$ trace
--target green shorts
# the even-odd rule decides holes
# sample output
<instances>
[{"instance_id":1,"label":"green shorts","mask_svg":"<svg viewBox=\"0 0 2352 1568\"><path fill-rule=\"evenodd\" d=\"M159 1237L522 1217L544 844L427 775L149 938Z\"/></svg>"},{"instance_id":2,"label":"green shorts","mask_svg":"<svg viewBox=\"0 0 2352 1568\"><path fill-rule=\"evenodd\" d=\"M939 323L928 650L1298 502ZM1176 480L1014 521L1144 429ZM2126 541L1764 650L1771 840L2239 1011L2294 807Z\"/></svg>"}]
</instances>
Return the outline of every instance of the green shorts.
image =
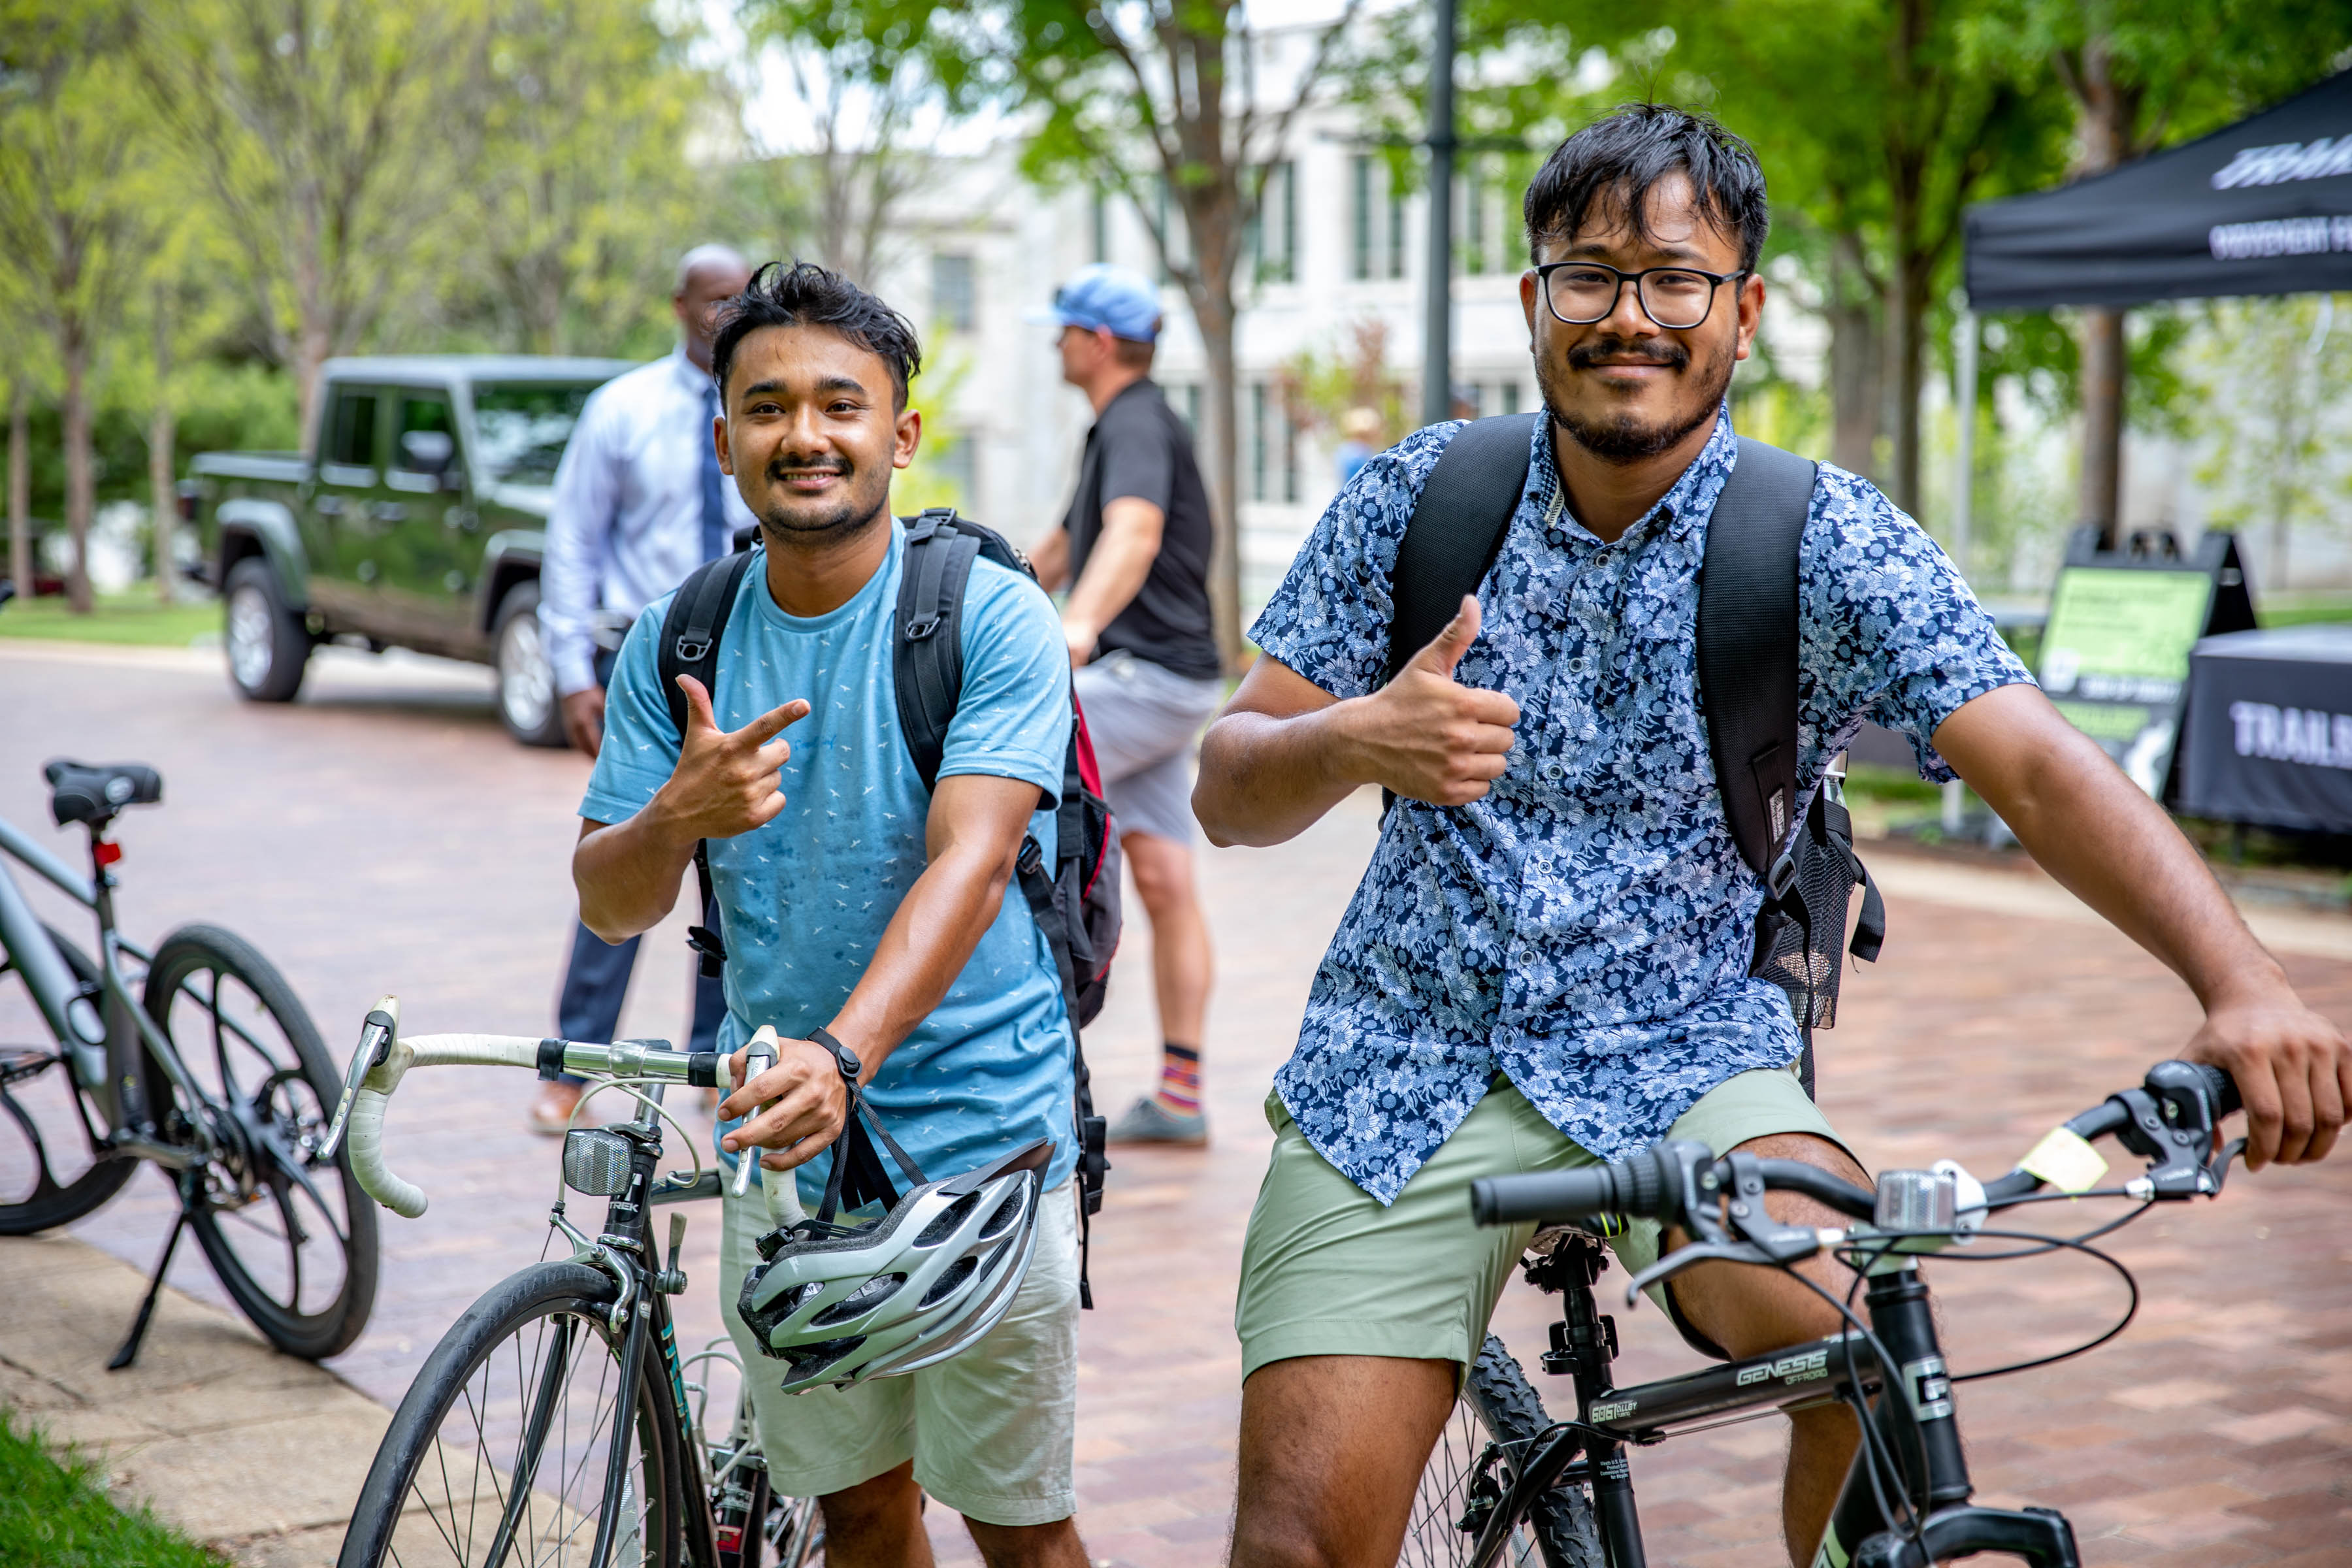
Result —
<instances>
[{"instance_id":1,"label":"green shorts","mask_svg":"<svg viewBox=\"0 0 2352 1568\"><path fill-rule=\"evenodd\" d=\"M1236 1310L1245 1377L1270 1362L1308 1355L1362 1355L1471 1363L1484 1339L1492 1308L1535 1229L1531 1224L1482 1228L1471 1220L1467 1189L1476 1177L1574 1168L1597 1163L1594 1156L1559 1132L1508 1082L1498 1079L1476 1107L1407 1183L1393 1204L1384 1206L1332 1166L1308 1143L1275 1095L1265 1104L1277 1137L1246 1234ZM1790 1069L1759 1069L1739 1074L1705 1095L1671 1127L1669 1137L1704 1142L1719 1155L1749 1140L1777 1133L1808 1133L1844 1146ZM1610 1246L1630 1272L1656 1261L1660 1226L1637 1221Z\"/></svg>"},{"instance_id":2,"label":"green shorts","mask_svg":"<svg viewBox=\"0 0 2352 1568\"><path fill-rule=\"evenodd\" d=\"M774 1489L780 1495L821 1497L856 1486L912 1459L914 1479L926 1493L969 1518L1001 1526L1034 1526L1069 1518L1076 1510L1073 1480L1079 1259L1075 1184L1068 1181L1041 1196L1034 1261L1005 1317L979 1342L940 1364L840 1389L822 1387L788 1396L780 1390L781 1363L762 1354L735 1309L744 1278L760 1261L753 1243L769 1226L762 1195L723 1199L721 1313L751 1381L753 1412Z\"/></svg>"}]
</instances>

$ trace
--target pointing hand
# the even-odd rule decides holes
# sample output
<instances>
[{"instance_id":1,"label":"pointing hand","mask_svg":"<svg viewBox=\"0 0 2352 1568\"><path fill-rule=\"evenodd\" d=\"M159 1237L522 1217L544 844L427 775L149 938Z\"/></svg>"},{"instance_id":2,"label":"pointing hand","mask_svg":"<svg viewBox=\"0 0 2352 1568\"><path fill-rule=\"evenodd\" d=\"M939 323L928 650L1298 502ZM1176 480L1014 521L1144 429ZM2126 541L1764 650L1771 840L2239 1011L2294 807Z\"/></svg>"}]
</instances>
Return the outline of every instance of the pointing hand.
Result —
<instances>
[{"instance_id":1,"label":"pointing hand","mask_svg":"<svg viewBox=\"0 0 2352 1568\"><path fill-rule=\"evenodd\" d=\"M707 689L691 676L679 675L677 684L687 700L688 714L677 763L663 793L673 819L683 834L698 838L730 837L761 826L780 814L787 802L781 789L781 768L792 753L781 732L812 710L804 700L789 700L733 732L718 728Z\"/></svg>"}]
</instances>

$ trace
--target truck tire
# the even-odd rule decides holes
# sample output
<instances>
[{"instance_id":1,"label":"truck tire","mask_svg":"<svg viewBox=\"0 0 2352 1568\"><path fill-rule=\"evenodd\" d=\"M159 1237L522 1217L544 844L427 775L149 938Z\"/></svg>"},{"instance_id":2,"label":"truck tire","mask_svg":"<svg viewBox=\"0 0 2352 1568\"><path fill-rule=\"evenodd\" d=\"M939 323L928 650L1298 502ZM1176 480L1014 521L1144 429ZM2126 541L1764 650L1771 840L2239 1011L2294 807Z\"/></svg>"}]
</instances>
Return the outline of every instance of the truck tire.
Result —
<instances>
[{"instance_id":1,"label":"truck tire","mask_svg":"<svg viewBox=\"0 0 2352 1568\"><path fill-rule=\"evenodd\" d=\"M560 704L537 614L541 593L535 580L512 586L500 601L493 624L494 658L497 673L497 705L501 722L515 740L526 745L561 749L568 744Z\"/></svg>"},{"instance_id":2,"label":"truck tire","mask_svg":"<svg viewBox=\"0 0 2352 1568\"><path fill-rule=\"evenodd\" d=\"M301 684L313 644L299 616L289 606L276 574L265 557L249 556L234 565L226 581L224 640L231 682L244 699L256 701L282 702L293 700Z\"/></svg>"}]
</instances>

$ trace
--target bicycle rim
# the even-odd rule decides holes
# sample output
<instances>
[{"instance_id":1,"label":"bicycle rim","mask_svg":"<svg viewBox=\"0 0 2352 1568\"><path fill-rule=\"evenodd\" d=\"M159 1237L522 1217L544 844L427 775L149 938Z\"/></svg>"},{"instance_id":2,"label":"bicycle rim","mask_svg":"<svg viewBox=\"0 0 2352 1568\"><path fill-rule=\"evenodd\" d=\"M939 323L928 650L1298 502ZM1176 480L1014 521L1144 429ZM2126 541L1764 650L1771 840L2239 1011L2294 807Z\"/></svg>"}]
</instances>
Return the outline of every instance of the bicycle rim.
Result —
<instances>
[{"instance_id":1,"label":"bicycle rim","mask_svg":"<svg viewBox=\"0 0 2352 1568\"><path fill-rule=\"evenodd\" d=\"M615 1288L604 1272L582 1264L538 1265L509 1279L478 1302L444 1338L404 1399L376 1456L338 1563L343 1568L589 1568L603 1509L615 1421L630 1426L609 1568L671 1568L682 1560L677 1438L667 1388L657 1381L658 1356L648 1354L628 1398L621 1388L623 1333L604 1321Z\"/></svg>"},{"instance_id":2,"label":"bicycle rim","mask_svg":"<svg viewBox=\"0 0 2352 1568\"><path fill-rule=\"evenodd\" d=\"M209 1103L192 1101L150 1060L150 1094L163 1136L187 1142L201 1121L213 1136L216 1155L194 1171L191 1223L198 1240L230 1296L271 1342L289 1353L315 1360L346 1349L365 1327L376 1283L377 1243L375 1210L341 1163L318 1157L340 1085L308 1015L275 967L231 933L200 925L173 933L159 949L148 977L144 1004Z\"/></svg>"},{"instance_id":3,"label":"bicycle rim","mask_svg":"<svg viewBox=\"0 0 2352 1568\"><path fill-rule=\"evenodd\" d=\"M137 1160L102 1155L99 1145L107 1130L102 1109L74 1078L70 1065L55 1048L0 1046L0 1235L27 1235L69 1223L91 1212L115 1194L138 1169ZM26 990L15 984L0 988L0 1037L18 1039L47 1028ZM96 1003L97 964L55 929L44 927L74 979Z\"/></svg>"},{"instance_id":4,"label":"bicycle rim","mask_svg":"<svg viewBox=\"0 0 2352 1568\"><path fill-rule=\"evenodd\" d=\"M1469 1563L1478 1534L1460 1528L1465 1518L1480 1522L1510 1485L1518 1463L1550 1424L1540 1399L1499 1337L1487 1336L1425 1468L1400 1557L1401 1568L1443 1568ZM1602 1568L1603 1558L1589 1498L1580 1486L1557 1486L1538 1498L1527 1514L1513 1521L1496 1568Z\"/></svg>"}]
</instances>

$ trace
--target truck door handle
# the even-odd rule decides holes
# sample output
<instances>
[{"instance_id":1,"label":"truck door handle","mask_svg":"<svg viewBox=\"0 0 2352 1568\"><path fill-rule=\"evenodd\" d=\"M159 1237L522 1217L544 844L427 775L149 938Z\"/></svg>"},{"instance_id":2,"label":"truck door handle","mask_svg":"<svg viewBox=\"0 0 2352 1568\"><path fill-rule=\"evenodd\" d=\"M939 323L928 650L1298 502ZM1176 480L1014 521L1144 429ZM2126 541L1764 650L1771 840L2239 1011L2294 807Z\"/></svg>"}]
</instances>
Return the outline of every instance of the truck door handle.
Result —
<instances>
[{"instance_id":1,"label":"truck door handle","mask_svg":"<svg viewBox=\"0 0 2352 1568\"><path fill-rule=\"evenodd\" d=\"M401 503L387 501L379 501L370 504L369 514L374 521L384 523L396 523L405 520L407 509Z\"/></svg>"}]
</instances>

